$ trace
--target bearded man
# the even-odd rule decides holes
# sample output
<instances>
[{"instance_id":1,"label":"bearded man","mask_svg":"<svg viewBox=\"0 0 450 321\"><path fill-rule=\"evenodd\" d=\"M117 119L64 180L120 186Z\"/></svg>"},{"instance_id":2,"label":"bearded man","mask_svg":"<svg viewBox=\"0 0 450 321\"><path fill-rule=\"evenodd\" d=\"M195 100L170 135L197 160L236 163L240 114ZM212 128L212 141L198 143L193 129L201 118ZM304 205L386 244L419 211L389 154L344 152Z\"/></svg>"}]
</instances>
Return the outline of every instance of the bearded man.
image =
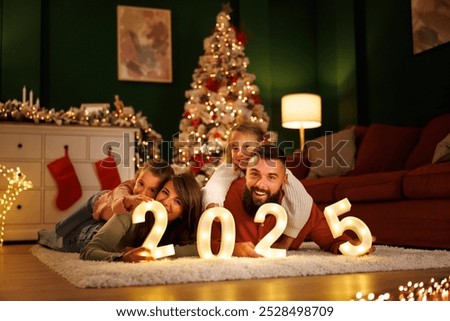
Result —
<instances>
[{"instance_id":1,"label":"bearded man","mask_svg":"<svg viewBox=\"0 0 450 321\"><path fill-rule=\"evenodd\" d=\"M282 152L274 145L267 144L261 146L255 151L255 155L247 167L245 177L235 180L229 190L223 206L233 214L236 228L236 236L233 256L246 257L261 257L254 250L255 245L275 226L276 220L274 215L267 215L263 223L254 222L254 218L257 211L263 204L270 203L280 204L284 196L283 187L287 180L285 158ZM291 238L283 234L278 241L274 243L271 247L297 250L306 239L313 241L323 250L340 255L339 246L348 241L357 245L359 240L354 240L344 233L341 237L334 238L324 215L313 201L307 223L300 231L296 238ZM211 235L211 245L214 253L219 252L221 235L220 222L214 222ZM372 247L367 253L373 252L376 248Z\"/></svg>"}]
</instances>

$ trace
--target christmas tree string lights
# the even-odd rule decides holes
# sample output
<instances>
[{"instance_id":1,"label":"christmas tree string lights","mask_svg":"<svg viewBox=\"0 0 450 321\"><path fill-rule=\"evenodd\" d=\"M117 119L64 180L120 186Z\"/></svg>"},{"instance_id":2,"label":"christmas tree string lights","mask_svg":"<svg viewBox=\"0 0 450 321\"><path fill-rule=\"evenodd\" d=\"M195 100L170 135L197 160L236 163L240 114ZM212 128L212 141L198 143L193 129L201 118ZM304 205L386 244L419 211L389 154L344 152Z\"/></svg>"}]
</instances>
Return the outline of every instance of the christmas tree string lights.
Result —
<instances>
[{"instance_id":1,"label":"christmas tree string lights","mask_svg":"<svg viewBox=\"0 0 450 321\"><path fill-rule=\"evenodd\" d=\"M11 210L13 204L20 193L32 187L32 181L26 181L26 175L22 173L19 167L12 169L7 169L5 165L0 165L0 174L6 179L7 183L7 188L5 192L1 197L0 202L0 246L2 246L4 241L5 221L7 212Z\"/></svg>"},{"instance_id":2,"label":"christmas tree string lights","mask_svg":"<svg viewBox=\"0 0 450 321\"><path fill-rule=\"evenodd\" d=\"M251 121L257 123L267 131L269 119L262 106L258 86L254 84L256 76L246 71L250 61L244 54L245 35L237 30L230 22L231 9L227 3L216 17L216 23L212 34L203 41L204 55L199 58L198 66L194 71L190 90L185 91L186 100L184 110L179 126L180 131L179 136L174 138L174 157L173 162L177 167L195 174L197 180L201 185L205 183L214 170L224 151L230 131L242 120Z\"/></svg>"}]
</instances>

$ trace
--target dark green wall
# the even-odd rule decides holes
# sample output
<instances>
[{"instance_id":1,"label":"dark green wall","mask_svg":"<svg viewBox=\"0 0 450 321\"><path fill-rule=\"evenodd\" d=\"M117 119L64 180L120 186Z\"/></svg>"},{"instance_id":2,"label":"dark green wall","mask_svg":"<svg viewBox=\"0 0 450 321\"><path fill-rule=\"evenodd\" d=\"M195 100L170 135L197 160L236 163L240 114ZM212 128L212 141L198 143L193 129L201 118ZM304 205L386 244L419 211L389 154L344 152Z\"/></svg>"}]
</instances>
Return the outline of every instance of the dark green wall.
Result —
<instances>
[{"instance_id":1,"label":"dark green wall","mask_svg":"<svg viewBox=\"0 0 450 321\"><path fill-rule=\"evenodd\" d=\"M265 108L271 117L270 127L278 132L280 140L293 140L298 146L298 131L281 128L280 115L281 96L297 92L317 92L323 98L323 116L322 127L306 131L306 139L318 136L329 130L338 130L352 123L367 124L377 122L405 125L422 125L434 116L450 111L449 100L450 48L447 44L413 56L412 49L410 0L234 0L232 18L248 36L246 54L250 60L249 71L255 74ZM89 102L113 102L114 94L119 94L124 102L145 114L155 130L162 134L164 139L170 141L177 132L185 101L184 92L190 88L192 74L203 51L203 40L210 35L223 0L164 0L121 0L0 0L1 13L0 100L20 98L23 84L34 91L35 97L39 96L43 105L50 108L63 109ZM126 5L170 9L172 16L173 82L169 84L161 83L117 81L116 5Z\"/></svg>"},{"instance_id":2,"label":"dark green wall","mask_svg":"<svg viewBox=\"0 0 450 321\"><path fill-rule=\"evenodd\" d=\"M25 84L29 88L33 88L35 93L40 93L41 55L41 43L40 39L41 29L41 22L40 18L41 12L40 0L0 0L1 14L0 23L1 59L0 57L1 75L0 79L1 91L1 102L14 98L22 99L22 88Z\"/></svg>"},{"instance_id":3,"label":"dark green wall","mask_svg":"<svg viewBox=\"0 0 450 321\"><path fill-rule=\"evenodd\" d=\"M360 58L365 63L361 65L360 95L358 97L358 106L361 117L361 122L370 123L374 122L412 126L422 126L433 117L450 111L450 43L431 49L413 56L410 0L364 0L357 11L365 24L362 29L366 31L357 41L361 46L359 50Z\"/></svg>"}]
</instances>

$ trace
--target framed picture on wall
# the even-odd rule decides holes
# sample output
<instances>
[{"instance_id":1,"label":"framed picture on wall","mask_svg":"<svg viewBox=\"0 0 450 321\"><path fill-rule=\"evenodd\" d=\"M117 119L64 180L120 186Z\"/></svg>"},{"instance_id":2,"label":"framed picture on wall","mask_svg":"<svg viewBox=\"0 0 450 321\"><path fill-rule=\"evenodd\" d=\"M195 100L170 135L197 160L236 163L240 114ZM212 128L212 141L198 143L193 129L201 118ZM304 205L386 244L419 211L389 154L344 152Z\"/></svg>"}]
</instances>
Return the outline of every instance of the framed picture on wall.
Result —
<instances>
[{"instance_id":1,"label":"framed picture on wall","mask_svg":"<svg viewBox=\"0 0 450 321\"><path fill-rule=\"evenodd\" d=\"M435 47L450 42L450 2L447 0L411 0L412 27L413 35L413 52L416 54Z\"/></svg>"},{"instance_id":2,"label":"framed picture on wall","mask_svg":"<svg viewBox=\"0 0 450 321\"><path fill-rule=\"evenodd\" d=\"M117 31L118 79L126 81L159 82L169 83L172 82L172 54L171 31L171 10L127 6L117 6Z\"/></svg>"}]
</instances>

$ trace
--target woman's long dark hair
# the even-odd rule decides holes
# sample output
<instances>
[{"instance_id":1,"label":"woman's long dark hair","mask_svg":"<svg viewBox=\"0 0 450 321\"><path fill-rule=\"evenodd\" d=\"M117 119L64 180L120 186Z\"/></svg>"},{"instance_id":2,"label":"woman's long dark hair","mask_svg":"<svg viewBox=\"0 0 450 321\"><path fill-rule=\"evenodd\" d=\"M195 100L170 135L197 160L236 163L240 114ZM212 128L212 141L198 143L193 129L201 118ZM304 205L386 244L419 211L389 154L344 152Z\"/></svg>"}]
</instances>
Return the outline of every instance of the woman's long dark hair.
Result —
<instances>
[{"instance_id":1,"label":"woman's long dark hair","mask_svg":"<svg viewBox=\"0 0 450 321\"><path fill-rule=\"evenodd\" d=\"M201 200L201 192L200 187L192 174L188 173L182 173L172 178L175 189L182 203L183 210L182 215L173 222L169 223L159 244L160 245L172 244L177 245L182 245L191 244L195 242L196 231L199 218L201 214L202 207ZM145 223L140 223L138 229L137 235L134 246L141 246L151 229L154 223L154 214L147 211Z\"/></svg>"}]
</instances>

